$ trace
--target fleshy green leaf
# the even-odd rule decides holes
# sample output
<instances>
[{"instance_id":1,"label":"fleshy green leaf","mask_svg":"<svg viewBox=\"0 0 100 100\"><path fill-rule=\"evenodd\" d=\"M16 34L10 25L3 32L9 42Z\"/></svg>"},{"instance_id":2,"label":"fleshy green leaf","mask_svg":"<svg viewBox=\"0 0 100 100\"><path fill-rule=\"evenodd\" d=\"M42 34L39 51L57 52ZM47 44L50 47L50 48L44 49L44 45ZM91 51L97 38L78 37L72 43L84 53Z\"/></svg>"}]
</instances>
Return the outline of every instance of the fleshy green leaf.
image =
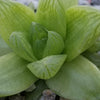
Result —
<instances>
[{"instance_id":1,"label":"fleshy green leaf","mask_svg":"<svg viewBox=\"0 0 100 100\"><path fill-rule=\"evenodd\" d=\"M36 82L36 89L30 93L27 93L26 96L25 100L39 100L40 96L41 96L43 91L46 89L48 89L48 88L44 81L42 80L40 80Z\"/></svg>"},{"instance_id":2,"label":"fleshy green leaf","mask_svg":"<svg viewBox=\"0 0 100 100\"><path fill-rule=\"evenodd\" d=\"M100 53L99 52L95 53L92 53L87 51L84 53L82 54L87 58L93 63L100 68Z\"/></svg>"},{"instance_id":3,"label":"fleshy green leaf","mask_svg":"<svg viewBox=\"0 0 100 100\"><path fill-rule=\"evenodd\" d=\"M96 41L88 50L89 51L92 53L94 53L100 51L100 36Z\"/></svg>"},{"instance_id":4,"label":"fleshy green leaf","mask_svg":"<svg viewBox=\"0 0 100 100\"><path fill-rule=\"evenodd\" d=\"M48 31L48 38L46 46L44 50L43 57L49 56L52 55L56 55L62 53L62 52L64 48L64 42L61 36L57 33L52 31Z\"/></svg>"},{"instance_id":5,"label":"fleshy green leaf","mask_svg":"<svg viewBox=\"0 0 100 100\"><path fill-rule=\"evenodd\" d=\"M55 56L50 56L43 59L39 61L35 62L32 63L28 65L28 67L32 73L36 76L41 79L49 79L57 74L57 73L60 69L64 62L66 58L66 55L53 55Z\"/></svg>"},{"instance_id":6,"label":"fleshy green leaf","mask_svg":"<svg viewBox=\"0 0 100 100\"><path fill-rule=\"evenodd\" d=\"M67 61L70 61L79 55L86 50L92 46L100 34L100 12L97 10L91 7L81 6L75 6L77 7L73 7L69 9L66 13L67 25L67 33L65 47L65 52L68 56Z\"/></svg>"},{"instance_id":7,"label":"fleshy green leaf","mask_svg":"<svg viewBox=\"0 0 100 100\"><path fill-rule=\"evenodd\" d=\"M50 31L54 31L58 33L64 38L65 38L66 34L66 21L64 9L62 8L59 1L57 0L39 0L39 4L38 9L36 15L36 22L39 23L44 26Z\"/></svg>"},{"instance_id":8,"label":"fleshy green leaf","mask_svg":"<svg viewBox=\"0 0 100 100\"><path fill-rule=\"evenodd\" d=\"M31 32L32 37L31 35L32 39L31 39L34 55L39 59L40 59L44 57L52 55L56 55L62 53L62 52L64 48L64 42L62 38L58 33L50 31L48 31L42 26L33 22L32 25L32 34Z\"/></svg>"},{"instance_id":9,"label":"fleshy green leaf","mask_svg":"<svg viewBox=\"0 0 100 100\"><path fill-rule=\"evenodd\" d=\"M31 35L32 39L31 40L32 44L32 48L35 55L38 59L41 59L43 57L43 53L47 42L48 36L48 31L42 26L34 22L32 22L32 26L31 33L32 31Z\"/></svg>"},{"instance_id":10,"label":"fleshy green leaf","mask_svg":"<svg viewBox=\"0 0 100 100\"><path fill-rule=\"evenodd\" d=\"M14 51L15 53L16 51L16 55L17 54L21 57L31 62L36 61L36 58L34 56L31 45L30 44L27 40L23 33L21 32L13 32L10 36L9 40L10 46Z\"/></svg>"},{"instance_id":11,"label":"fleshy green leaf","mask_svg":"<svg viewBox=\"0 0 100 100\"><path fill-rule=\"evenodd\" d=\"M73 100L100 100L100 72L98 68L93 64L85 58L81 56L77 57L76 59L71 62L67 63L65 63L61 69L57 74L56 76L50 79L46 82L50 89L52 89L54 92L63 97L66 98Z\"/></svg>"},{"instance_id":12,"label":"fleshy green leaf","mask_svg":"<svg viewBox=\"0 0 100 100\"><path fill-rule=\"evenodd\" d=\"M23 32L23 30L25 34L29 39L29 35L31 34L29 34L31 22L34 21L34 12L29 8L23 5L16 2L14 2L10 0L0 0L0 33L3 39L8 43L9 43L8 38L9 40L9 37L12 32L19 31Z\"/></svg>"},{"instance_id":13,"label":"fleshy green leaf","mask_svg":"<svg viewBox=\"0 0 100 100\"><path fill-rule=\"evenodd\" d=\"M0 97L5 96L16 94L26 89L36 81L38 79L27 69L26 65L27 67L28 62L24 60L12 53L5 55L1 57L0 58Z\"/></svg>"},{"instance_id":14,"label":"fleshy green leaf","mask_svg":"<svg viewBox=\"0 0 100 100\"><path fill-rule=\"evenodd\" d=\"M1 37L0 35L0 56L2 56L8 53L12 52L12 51L5 42Z\"/></svg>"},{"instance_id":15,"label":"fleshy green leaf","mask_svg":"<svg viewBox=\"0 0 100 100\"><path fill-rule=\"evenodd\" d=\"M59 0L59 1L62 5L64 7L65 11L69 8L73 6L78 5L78 0Z\"/></svg>"}]
</instances>

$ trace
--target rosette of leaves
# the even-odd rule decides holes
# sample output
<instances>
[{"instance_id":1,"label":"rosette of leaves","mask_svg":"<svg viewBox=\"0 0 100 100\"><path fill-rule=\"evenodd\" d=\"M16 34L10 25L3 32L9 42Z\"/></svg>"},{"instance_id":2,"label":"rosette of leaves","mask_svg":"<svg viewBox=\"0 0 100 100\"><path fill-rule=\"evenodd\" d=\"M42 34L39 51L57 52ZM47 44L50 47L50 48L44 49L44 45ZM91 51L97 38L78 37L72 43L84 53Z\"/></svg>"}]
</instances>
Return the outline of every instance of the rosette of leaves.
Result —
<instances>
[{"instance_id":1,"label":"rosette of leaves","mask_svg":"<svg viewBox=\"0 0 100 100\"><path fill-rule=\"evenodd\" d=\"M85 53L83 56L81 54L87 50L89 50L94 44L95 46L95 41L99 38L100 34L100 12L93 8L85 6L72 6L76 4L76 0L71 1L69 0L39 0L39 6L35 14L31 9L19 3L5 0L0 0L0 34L2 38L0 38L0 56L1 54L0 61L0 97L12 95L21 92L25 90L33 84L38 80L42 78L42 84L45 84L52 90L58 95L72 100L100 100L100 72L97 66L99 66L91 59L90 55ZM35 95L33 100L36 100ZM33 91L33 95L36 93ZM44 89L44 88L40 90L42 91ZM40 96L40 92L38 95ZM87 60L90 59L91 61ZM38 90L39 92L39 87ZM32 94L31 95L33 98Z\"/></svg>"}]
</instances>

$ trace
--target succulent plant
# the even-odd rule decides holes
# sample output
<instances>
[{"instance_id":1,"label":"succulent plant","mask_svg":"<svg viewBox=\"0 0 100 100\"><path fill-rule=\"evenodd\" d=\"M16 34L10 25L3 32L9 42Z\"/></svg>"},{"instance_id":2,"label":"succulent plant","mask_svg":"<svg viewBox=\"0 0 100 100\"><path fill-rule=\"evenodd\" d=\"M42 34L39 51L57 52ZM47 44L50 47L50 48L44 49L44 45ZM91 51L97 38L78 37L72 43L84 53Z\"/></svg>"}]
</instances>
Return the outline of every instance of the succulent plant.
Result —
<instances>
[{"instance_id":1,"label":"succulent plant","mask_svg":"<svg viewBox=\"0 0 100 100\"><path fill-rule=\"evenodd\" d=\"M100 11L97 10L91 7L83 6L77 6L77 0L40 0L38 8L36 13L31 9L23 5L13 1L7 0L0 0L0 58L0 97L8 96L22 92L28 88L38 80L40 80L37 85L43 83L43 88L41 85L37 88L41 91L45 88L49 88L54 91L57 95L73 100L100 100L100 85L99 56L97 52L99 51L100 26ZM39 98L34 96L34 100L36 100ZM32 95L35 95L34 91L31 95L33 97ZM40 96L40 94L37 95Z\"/></svg>"}]
</instances>

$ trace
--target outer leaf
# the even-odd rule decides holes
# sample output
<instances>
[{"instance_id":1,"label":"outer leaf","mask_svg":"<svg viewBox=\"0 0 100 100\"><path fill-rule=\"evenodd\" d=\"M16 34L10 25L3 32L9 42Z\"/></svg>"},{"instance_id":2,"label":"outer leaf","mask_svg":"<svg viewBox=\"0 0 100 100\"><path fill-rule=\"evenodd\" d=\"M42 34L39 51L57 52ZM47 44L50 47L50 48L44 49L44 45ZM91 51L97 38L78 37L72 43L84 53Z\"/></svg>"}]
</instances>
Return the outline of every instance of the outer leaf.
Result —
<instances>
[{"instance_id":1,"label":"outer leaf","mask_svg":"<svg viewBox=\"0 0 100 100\"><path fill-rule=\"evenodd\" d=\"M25 6L16 2L14 2L10 0L0 0L0 33L4 40L8 43L10 42L8 40L11 33L17 31L22 31L22 32L24 31L26 36L28 37L30 35L29 32L31 23L34 19L34 12L32 10Z\"/></svg>"},{"instance_id":2,"label":"outer leaf","mask_svg":"<svg viewBox=\"0 0 100 100\"><path fill-rule=\"evenodd\" d=\"M0 56L2 56L12 51L5 42L1 37L0 35Z\"/></svg>"},{"instance_id":3,"label":"outer leaf","mask_svg":"<svg viewBox=\"0 0 100 100\"><path fill-rule=\"evenodd\" d=\"M100 100L100 72L98 68L97 70L97 67L85 58L81 56L77 57L76 59L69 63L65 63L59 72L56 76L49 80L47 80L47 84L49 87L50 88L56 92L54 93L56 93L61 96L65 98L68 98L72 100Z\"/></svg>"},{"instance_id":4,"label":"outer leaf","mask_svg":"<svg viewBox=\"0 0 100 100\"><path fill-rule=\"evenodd\" d=\"M56 55L54 56L50 56L43 59L39 61L35 62L32 63L28 65L28 67L32 73L36 76L41 79L49 79L57 74L57 73L60 69L66 58L66 55Z\"/></svg>"},{"instance_id":5,"label":"outer leaf","mask_svg":"<svg viewBox=\"0 0 100 100\"><path fill-rule=\"evenodd\" d=\"M34 55L39 59L40 59L44 57L52 55L56 55L62 53L62 52L64 48L64 42L61 36L57 33L52 31L48 31L42 26L38 24L33 22L32 25L32 35L31 33L32 37L31 35L32 39L31 39Z\"/></svg>"},{"instance_id":6,"label":"outer leaf","mask_svg":"<svg viewBox=\"0 0 100 100\"><path fill-rule=\"evenodd\" d=\"M32 74L26 67L26 66L28 63L29 62L25 61L14 54L12 53L6 55L1 57L0 58L0 97L5 96L16 94L26 89L38 79L34 76Z\"/></svg>"},{"instance_id":7,"label":"outer leaf","mask_svg":"<svg viewBox=\"0 0 100 100\"><path fill-rule=\"evenodd\" d=\"M10 37L10 39L9 37L10 46L14 51L15 53L16 51L16 55L17 54L21 57L31 62L36 61L36 59L33 53L33 52L32 48L30 44L27 40L23 33L24 32L13 32Z\"/></svg>"},{"instance_id":8,"label":"outer leaf","mask_svg":"<svg viewBox=\"0 0 100 100\"><path fill-rule=\"evenodd\" d=\"M78 5L78 0L59 0L59 1L62 5L64 7L65 11L69 8L73 6Z\"/></svg>"},{"instance_id":9,"label":"outer leaf","mask_svg":"<svg viewBox=\"0 0 100 100\"><path fill-rule=\"evenodd\" d=\"M70 61L79 55L87 49L91 47L96 40L100 34L100 12L97 10L93 8L89 7L79 6L75 6L77 7L73 7L69 9L66 13L67 25L67 33L65 47L66 45L65 50L65 52L68 56L67 61Z\"/></svg>"},{"instance_id":10,"label":"outer leaf","mask_svg":"<svg viewBox=\"0 0 100 100\"><path fill-rule=\"evenodd\" d=\"M65 38L66 34L66 21L64 9L62 8L60 2L57 0L40 0L39 3L39 5L36 16L36 22L41 24L46 27L49 31L54 31L58 33L64 38Z\"/></svg>"}]
</instances>

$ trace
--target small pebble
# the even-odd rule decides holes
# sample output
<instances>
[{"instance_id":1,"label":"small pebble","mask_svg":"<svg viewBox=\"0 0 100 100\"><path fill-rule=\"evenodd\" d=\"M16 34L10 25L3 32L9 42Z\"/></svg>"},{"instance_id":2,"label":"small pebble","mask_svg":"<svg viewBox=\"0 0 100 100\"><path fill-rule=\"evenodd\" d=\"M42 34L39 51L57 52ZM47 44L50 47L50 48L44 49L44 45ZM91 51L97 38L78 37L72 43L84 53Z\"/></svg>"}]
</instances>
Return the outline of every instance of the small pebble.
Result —
<instances>
[{"instance_id":1,"label":"small pebble","mask_svg":"<svg viewBox=\"0 0 100 100\"><path fill-rule=\"evenodd\" d=\"M57 95L50 90L44 90L43 93L43 98L42 96L41 100L55 100L56 96Z\"/></svg>"}]
</instances>

